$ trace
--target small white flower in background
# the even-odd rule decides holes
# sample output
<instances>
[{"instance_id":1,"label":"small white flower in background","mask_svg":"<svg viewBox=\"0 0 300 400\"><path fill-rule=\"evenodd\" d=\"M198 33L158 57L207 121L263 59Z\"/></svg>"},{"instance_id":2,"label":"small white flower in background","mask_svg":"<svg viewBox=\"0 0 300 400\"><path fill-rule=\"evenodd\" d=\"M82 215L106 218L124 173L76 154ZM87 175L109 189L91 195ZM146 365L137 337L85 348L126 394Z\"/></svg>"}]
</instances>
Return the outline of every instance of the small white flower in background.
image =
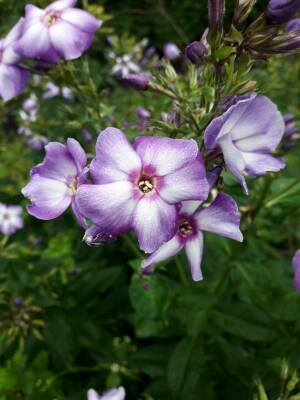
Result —
<instances>
[{"instance_id":1,"label":"small white flower in background","mask_svg":"<svg viewBox=\"0 0 300 400\"><path fill-rule=\"evenodd\" d=\"M122 78L126 77L128 75L132 72L139 72L140 70L139 66L132 61L132 56L127 54L121 57L117 57L115 60L115 64L112 69L112 74L116 75Z\"/></svg>"},{"instance_id":2,"label":"small white flower in background","mask_svg":"<svg viewBox=\"0 0 300 400\"><path fill-rule=\"evenodd\" d=\"M61 88L52 82L48 82L46 86L46 90L43 95L43 98L46 99L52 98L60 95L64 98L68 100L74 99L73 98L73 94L71 89L65 86L61 87Z\"/></svg>"},{"instance_id":3,"label":"small white flower in background","mask_svg":"<svg viewBox=\"0 0 300 400\"><path fill-rule=\"evenodd\" d=\"M7 205L0 203L0 232L6 235L10 235L14 234L17 230L23 228L22 207L13 205Z\"/></svg>"},{"instance_id":4,"label":"small white flower in background","mask_svg":"<svg viewBox=\"0 0 300 400\"><path fill-rule=\"evenodd\" d=\"M118 387L120 388L114 388L100 395L93 389L89 389L88 393L87 394L88 400L125 400L125 389L122 387Z\"/></svg>"}]
</instances>

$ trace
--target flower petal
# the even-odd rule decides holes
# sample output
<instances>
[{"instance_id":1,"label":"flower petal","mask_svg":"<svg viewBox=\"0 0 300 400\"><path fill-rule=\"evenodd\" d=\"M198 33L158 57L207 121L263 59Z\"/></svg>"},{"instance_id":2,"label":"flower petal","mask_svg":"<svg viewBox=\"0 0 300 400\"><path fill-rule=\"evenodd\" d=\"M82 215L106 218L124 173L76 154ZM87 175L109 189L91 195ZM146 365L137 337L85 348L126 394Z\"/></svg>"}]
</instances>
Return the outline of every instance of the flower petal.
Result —
<instances>
[{"instance_id":1,"label":"flower petal","mask_svg":"<svg viewBox=\"0 0 300 400\"><path fill-rule=\"evenodd\" d=\"M203 200L207 198L209 189L202 157L199 154L195 160L178 169L174 172L163 177L163 182L158 191L161 197L168 203L173 204L186 200Z\"/></svg>"},{"instance_id":2,"label":"flower petal","mask_svg":"<svg viewBox=\"0 0 300 400\"><path fill-rule=\"evenodd\" d=\"M20 18L19 20L10 31L6 36L4 40L3 41L4 48L5 48L10 45L18 39L21 35L24 22L24 18Z\"/></svg>"},{"instance_id":3,"label":"flower petal","mask_svg":"<svg viewBox=\"0 0 300 400\"><path fill-rule=\"evenodd\" d=\"M240 216L236 202L228 195L224 193L219 193L216 198L208 207L204 207L195 214L195 218L197 222L198 227L200 230L212 232L221 236L227 237L239 241L243 241L243 236L241 232L239 227L240 223Z\"/></svg>"},{"instance_id":4,"label":"flower petal","mask_svg":"<svg viewBox=\"0 0 300 400\"><path fill-rule=\"evenodd\" d=\"M255 176L263 175L269 172L276 172L284 168L285 164L283 160L279 158L276 158L270 155L266 154L252 153L248 153L244 152L243 155L246 165L246 169L249 174Z\"/></svg>"},{"instance_id":5,"label":"flower petal","mask_svg":"<svg viewBox=\"0 0 300 400\"><path fill-rule=\"evenodd\" d=\"M151 266L167 259L173 256L179 252L183 247L184 245L184 241L180 241L176 234L171 240L167 242L162 244L158 249L142 262L141 267L144 273L148 273L152 270Z\"/></svg>"},{"instance_id":6,"label":"flower petal","mask_svg":"<svg viewBox=\"0 0 300 400\"><path fill-rule=\"evenodd\" d=\"M27 4L25 7L25 14L26 20L31 19L37 19L42 17L45 13L45 11L32 4Z\"/></svg>"},{"instance_id":7,"label":"flower petal","mask_svg":"<svg viewBox=\"0 0 300 400\"><path fill-rule=\"evenodd\" d=\"M203 277L201 269L201 265L203 250L203 243L204 241L203 237L203 233L199 231L196 236L193 237L187 240L185 244L185 251L189 262L191 274L194 281L198 281L203 280Z\"/></svg>"},{"instance_id":8,"label":"flower petal","mask_svg":"<svg viewBox=\"0 0 300 400\"><path fill-rule=\"evenodd\" d=\"M32 176L38 174L44 177L60 181L66 184L70 183L72 178L76 177L78 172L76 164L68 150L67 146L58 142L49 142L45 147L46 154L45 158L43 162L32 169L31 174Z\"/></svg>"},{"instance_id":9,"label":"flower petal","mask_svg":"<svg viewBox=\"0 0 300 400\"><path fill-rule=\"evenodd\" d=\"M149 137L143 136L145 137L137 137L134 144L136 150L142 160L144 167L149 167L155 168L156 175L162 176L169 174L195 160L198 154L198 148L197 144L194 140L178 139L173 139L165 137Z\"/></svg>"},{"instance_id":10,"label":"flower petal","mask_svg":"<svg viewBox=\"0 0 300 400\"><path fill-rule=\"evenodd\" d=\"M86 229L88 228L88 225L84 217L80 212L79 208L77 204L76 199L74 196L72 199L71 207L72 205L72 210L78 221L83 228Z\"/></svg>"},{"instance_id":11,"label":"flower petal","mask_svg":"<svg viewBox=\"0 0 300 400\"><path fill-rule=\"evenodd\" d=\"M76 200L81 214L88 218L107 234L115 236L125 232L132 227L133 213L138 200L133 199L133 187L131 183L126 181L121 182L117 182L101 185L82 185L77 189Z\"/></svg>"},{"instance_id":12,"label":"flower petal","mask_svg":"<svg viewBox=\"0 0 300 400\"><path fill-rule=\"evenodd\" d=\"M77 167L77 170L80 171L85 167L87 162L87 158L86 154L84 150L78 141L72 138L68 138L67 141L67 148L73 159Z\"/></svg>"},{"instance_id":13,"label":"flower petal","mask_svg":"<svg viewBox=\"0 0 300 400\"><path fill-rule=\"evenodd\" d=\"M177 227L177 216L176 207L167 203L156 194L151 196L147 195L140 200L134 212L133 227L138 239L141 250L145 251L147 253L152 253L164 242L170 240L173 235L174 237Z\"/></svg>"},{"instance_id":14,"label":"flower petal","mask_svg":"<svg viewBox=\"0 0 300 400\"><path fill-rule=\"evenodd\" d=\"M100 400L100 397L97 392L93 389L89 389L87 393L87 399L90 400Z\"/></svg>"},{"instance_id":15,"label":"flower petal","mask_svg":"<svg viewBox=\"0 0 300 400\"><path fill-rule=\"evenodd\" d=\"M115 128L109 127L100 133L97 140L96 149L96 158L92 161L90 169L91 175L95 182L96 183L109 183L128 179L128 175L137 171L140 171L142 166L141 160L134 150L123 132Z\"/></svg>"},{"instance_id":16,"label":"flower petal","mask_svg":"<svg viewBox=\"0 0 300 400\"><path fill-rule=\"evenodd\" d=\"M32 204L27 207L28 213L38 218L44 220L49 220L59 216L67 209L71 202L71 196L68 188L64 183L51 179L42 177L39 175L32 176L30 181L22 190L23 195L31 200Z\"/></svg>"},{"instance_id":17,"label":"flower petal","mask_svg":"<svg viewBox=\"0 0 300 400\"><path fill-rule=\"evenodd\" d=\"M69 23L62 20L59 20L49 28L49 33L52 45L59 55L65 59L68 60L79 58L86 49L90 46L93 39L93 34L91 33L82 31L75 26Z\"/></svg>"},{"instance_id":18,"label":"flower petal","mask_svg":"<svg viewBox=\"0 0 300 400\"><path fill-rule=\"evenodd\" d=\"M69 8L76 6L77 0L57 0L50 4L45 10L46 12L51 11L59 11Z\"/></svg>"},{"instance_id":19,"label":"flower petal","mask_svg":"<svg viewBox=\"0 0 300 400\"><path fill-rule=\"evenodd\" d=\"M292 261L294 273L294 285L297 291L300 292L300 248L295 254Z\"/></svg>"},{"instance_id":20,"label":"flower petal","mask_svg":"<svg viewBox=\"0 0 300 400\"><path fill-rule=\"evenodd\" d=\"M222 150L225 162L228 168L232 173L239 181L243 188L246 194L248 194L248 190L246 182L243 174L246 165L243 157L243 153L238 150L232 142L230 135L226 135L218 142Z\"/></svg>"},{"instance_id":21,"label":"flower petal","mask_svg":"<svg viewBox=\"0 0 300 400\"><path fill-rule=\"evenodd\" d=\"M0 95L5 102L16 96L20 94L25 88L27 84L29 75L27 71L26 71L20 67L12 65L6 65L0 64Z\"/></svg>"},{"instance_id":22,"label":"flower petal","mask_svg":"<svg viewBox=\"0 0 300 400\"><path fill-rule=\"evenodd\" d=\"M87 32L94 32L101 27L102 23L102 21L101 21L96 18L91 14L90 13L80 9L72 8L68 8L63 11L61 15L61 18L65 21L72 24L81 30Z\"/></svg>"}]
</instances>

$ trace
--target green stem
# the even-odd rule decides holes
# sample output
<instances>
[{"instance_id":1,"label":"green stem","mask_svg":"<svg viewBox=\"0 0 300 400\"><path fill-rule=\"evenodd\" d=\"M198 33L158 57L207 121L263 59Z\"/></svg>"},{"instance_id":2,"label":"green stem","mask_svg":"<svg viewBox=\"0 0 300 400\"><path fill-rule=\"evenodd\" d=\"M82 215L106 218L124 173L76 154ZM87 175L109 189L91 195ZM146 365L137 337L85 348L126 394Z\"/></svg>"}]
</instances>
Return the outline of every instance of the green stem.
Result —
<instances>
[{"instance_id":1,"label":"green stem","mask_svg":"<svg viewBox=\"0 0 300 400\"><path fill-rule=\"evenodd\" d=\"M177 257L176 255L175 260L175 264L177 268L178 273L180 277L181 283L182 281L183 286L187 287L189 284L187 277L184 271L184 267L181 263L178 255Z\"/></svg>"},{"instance_id":2,"label":"green stem","mask_svg":"<svg viewBox=\"0 0 300 400\"><path fill-rule=\"evenodd\" d=\"M129 235L124 235L123 238L125 242L126 242L128 246L132 251L132 253L140 259L141 258L141 254L137 248L135 243L133 241Z\"/></svg>"},{"instance_id":3,"label":"green stem","mask_svg":"<svg viewBox=\"0 0 300 400\"><path fill-rule=\"evenodd\" d=\"M267 208L268 208L272 206L278 202L280 200L288 195L292 188L293 189L299 182L300 184L300 177L298 177L289 185L288 186L277 193L269 199L262 205Z\"/></svg>"},{"instance_id":4,"label":"green stem","mask_svg":"<svg viewBox=\"0 0 300 400\"><path fill-rule=\"evenodd\" d=\"M265 180L264 185L262 189L261 193L254 208L252 216L252 221L255 218L262 208L264 204L265 199L267 195L271 185L273 181L273 177L274 176L270 175L265 178Z\"/></svg>"}]
</instances>

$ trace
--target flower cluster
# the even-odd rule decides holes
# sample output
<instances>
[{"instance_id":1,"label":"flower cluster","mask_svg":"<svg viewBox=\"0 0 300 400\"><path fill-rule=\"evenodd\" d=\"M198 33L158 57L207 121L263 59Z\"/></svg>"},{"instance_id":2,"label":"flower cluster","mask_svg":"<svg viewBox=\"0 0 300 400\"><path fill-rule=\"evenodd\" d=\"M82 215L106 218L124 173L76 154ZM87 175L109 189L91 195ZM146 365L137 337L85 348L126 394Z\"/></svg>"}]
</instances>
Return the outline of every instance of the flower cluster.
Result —
<instances>
[{"instance_id":1,"label":"flower cluster","mask_svg":"<svg viewBox=\"0 0 300 400\"><path fill-rule=\"evenodd\" d=\"M67 60L75 59L81 56L90 46L93 40L94 34L101 26L102 22L98 20L91 14L83 10L74 7L78 0L59 0L42 9L30 4L25 6L25 17L20 19L19 21L4 39L0 40L0 96L6 101L21 93L26 86L29 75L27 68L22 63L22 61L28 59L49 64L55 64L62 59Z\"/></svg>"}]
</instances>

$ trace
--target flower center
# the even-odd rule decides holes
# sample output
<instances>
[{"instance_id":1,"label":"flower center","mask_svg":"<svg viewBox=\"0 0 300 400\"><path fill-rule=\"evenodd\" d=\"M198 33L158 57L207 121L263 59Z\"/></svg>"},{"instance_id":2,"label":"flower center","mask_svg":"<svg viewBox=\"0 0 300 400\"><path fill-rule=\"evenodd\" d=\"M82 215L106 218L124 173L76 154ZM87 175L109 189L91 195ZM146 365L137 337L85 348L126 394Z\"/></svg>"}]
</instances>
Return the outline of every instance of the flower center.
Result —
<instances>
[{"instance_id":1,"label":"flower center","mask_svg":"<svg viewBox=\"0 0 300 400\"><path fill-rule=\"evenodd\" d=\"M45 24L49 26L54 24L55 23L56 23L59 18L59 14L55 11L52 11L52 12L46 15L43 20L44 20Z\"/></svg>"},{"instance_id":2,"label":"flower center","mask_svg":"<svg viewBox=\"0 0 300 400\"><path fill-rule=\"evenodd\" d=\"M193 227L189 221L185 219L180 222L179 229L180 234L184 237L186 237L190 236L193 232Z\"/></svg>"},{"instance_id":3,"label":"flower center","mask_svg":"<svg viewBox=\"0 0 300 400\"><path fill-rule=\"evenodd\" d=\"M152 179L151 177L143 176L139 179L139 181L137 185L139 189L142 193L147 193L151 192L154 188L154 184Z\"/></svg>"},{"instance_id":4,"label":"flower center","mask_svg":"<svg viewBox=\"0 0 300 400\"><path fill-rule=\"evenodd\" d=\"M75 176L71 181L68 186L69 186L69 189L72 196L74 196L76 194L77 186L77 179Z\"/></svg>"}]
</instances>

